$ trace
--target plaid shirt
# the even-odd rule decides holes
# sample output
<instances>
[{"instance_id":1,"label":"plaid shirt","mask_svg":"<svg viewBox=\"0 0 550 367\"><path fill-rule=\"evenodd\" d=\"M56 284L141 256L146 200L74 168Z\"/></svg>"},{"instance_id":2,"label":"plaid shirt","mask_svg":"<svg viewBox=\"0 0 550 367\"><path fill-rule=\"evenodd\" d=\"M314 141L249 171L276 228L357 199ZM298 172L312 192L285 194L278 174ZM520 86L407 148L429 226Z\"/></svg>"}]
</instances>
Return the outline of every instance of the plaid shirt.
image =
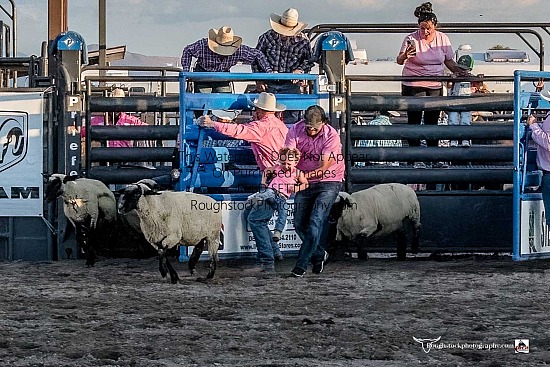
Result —
<instances>
[{"instance_id":1,"label":"plaid shirt","mask_svg":"<svg viewBox=\"0 0 550 367\"><path fill-rule=\"evenodd\" d=\"M305 73L309 73L314 64L312 60L312 52L309 40L302 32L293 37L284 37L271 29L260 36L256 48L262 52L266 57L273 70L280 73L291 73L295 70L301 70ZM252 67L253 72L258 72L257 65L253 64Z\"/></svg>"},{"instance_id":2,"label":"plaid shirt","mask_svg":"<svg viewBox=\"0 0 550 367\"><path fill-rule=\"evenodd\" d=\"M184 72L190 71L191 62L193 57L197 58L197 65L208 72L229 72L231 67L240 62L244 64L252 64L256 65L257 70L265 72L272 72L272 69L267 62L265 57L262 53L255 49L245 45L241 45L234 54L227 56L220 55L210 50L207 37L185 47L182 54L181 63Z\"/></svg>"}]
</instances>

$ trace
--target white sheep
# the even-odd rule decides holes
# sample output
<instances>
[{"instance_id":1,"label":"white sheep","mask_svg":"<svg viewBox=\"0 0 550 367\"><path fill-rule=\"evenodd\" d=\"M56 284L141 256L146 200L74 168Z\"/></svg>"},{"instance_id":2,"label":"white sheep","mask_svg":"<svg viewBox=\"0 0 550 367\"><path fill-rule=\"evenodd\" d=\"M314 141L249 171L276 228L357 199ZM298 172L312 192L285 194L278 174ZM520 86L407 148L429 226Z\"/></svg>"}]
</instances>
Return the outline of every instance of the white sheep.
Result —
<instances>
[{"instance_id":1,"label":"white sheep","mask_svg":"<svg viewBox=\"0 0 550 367\"><path fill-rule=\"evenodd\" d=\"M397 258L403 261L406 257L406 241L407 222L411 223L413 230L413 236L410 250L414 253L418 252L419 244L419 237L421 225L420 220L420 207L416 192L406 185L395 183L377 185L351 194L340 192L331 211L331 218L336 223L336 241L355 240L359 237L375 240L387 235L397 233Z\"/></svg>"},{"instance_id":2,"label":"white sheep","mask_svg":"<svg viewBox=\"0 0 550 367\"><path fill-rule=\"evenodd\" d=\"M207 279L212 279L217 268L222 218L221 211L216 209L216 201L208 196L188 192L158 191L159 188L153 180L142 180L137 183L129 185L123 190L118 203L118 211L120 215L136 208L140 221L141 229L147 241L159 252L159 271L164 278L169 271L172 284L178 283L179 276L165 254L167 250L178 245L195 246L188 263L189 271L193 274L195 266L206 246L211 257Z\"/></svg>"},{"instance_id":3,"label":"white sheep","mask_svg":"<svg viewBox=\"0 0 550 367\"><path fill-rule=\"evenodd\" d=\"M93 244L89 244L89 230L95 230L100 219L112 225L116 222L116 201L113 192L104 184L101 181L73 176L67 176L63 174L53 174L47 178L45 186L45 195L48 202L53 201L56 197L61 196L63 200L63 206L64 214L75 228L77 233L77 240L81 248L85 249L87 257L86 266L94 266L95 262L95 252Z\"/></svg>"}]
</instances>

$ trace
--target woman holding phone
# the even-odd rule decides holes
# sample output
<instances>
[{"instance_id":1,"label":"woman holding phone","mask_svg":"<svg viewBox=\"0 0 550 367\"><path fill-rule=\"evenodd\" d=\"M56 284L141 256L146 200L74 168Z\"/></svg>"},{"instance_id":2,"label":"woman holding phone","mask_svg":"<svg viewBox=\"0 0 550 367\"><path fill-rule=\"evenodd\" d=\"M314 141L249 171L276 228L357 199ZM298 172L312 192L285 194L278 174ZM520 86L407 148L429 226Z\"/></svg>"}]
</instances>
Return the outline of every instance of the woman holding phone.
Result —
<instances>
[{"instance_id":1,"label":"woman holding phone","mask_svg":"<svg viewBox=\"0 0 550 367\"><path fill-rule=\"evenodd\" d=\"M431 2L425 2L416 8L414 14L418 19L419 29L407 35L402 44L397 60L398 65L404 65L402 75L408 77L437 76L444 76L445 66L453 73L460 75L466 74L454 61L454 53L449 39L447 35L436 30L438 22L436 16L433 12ZM443 86L440 81L402 81L402 96L442 96ZM425 125L436 125L441 111L407 111L408 124L420 125L423 117ZM409 140L409 146L420 146L420 140ZM427 140L427 146L438 146L438 140Z\"/></svg>"}]
</instances>

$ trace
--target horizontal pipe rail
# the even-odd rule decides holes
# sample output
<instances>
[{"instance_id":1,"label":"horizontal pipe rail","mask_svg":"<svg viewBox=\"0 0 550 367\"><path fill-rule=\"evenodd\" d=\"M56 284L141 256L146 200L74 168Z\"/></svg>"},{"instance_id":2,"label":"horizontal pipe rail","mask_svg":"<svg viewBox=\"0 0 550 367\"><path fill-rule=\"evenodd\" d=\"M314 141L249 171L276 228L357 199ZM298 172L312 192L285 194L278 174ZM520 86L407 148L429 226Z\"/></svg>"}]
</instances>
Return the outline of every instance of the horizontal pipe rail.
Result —
<instances>
[{"instance_id":1,"label":"horizontal pipe rail","mask_svg":"<svg viewBox=\"0 0 550 367\"><path fill-rule=\"evenodd\" d=\"M142 179L151 179L162 176L170 175L171 171L171 167L159 167L155 169L149 169L142 167L122 166L124 167L114 166L92 166L89 171L87 177L99 180L107 184L127 184L134 183Z\"/></svg>"},{"instance_id":2,"label":"horizontal pipe rail","mask_svg":"<svg viewBox=\"0 0 550 367\"><path fill-rule=\"evenodd\" d=\"M431 97L427 98L411 97L407 97L396 95L370 95L357 93L349 96L349 106L352 111L367 111L390 110L396 110L400 111L407 110L414 111L433 110L456 111L476 111L513 110L513 95L490 94L477 96L453 97Z\"/></svg>"},{"instance_id":3,"label":"horizontal pipe rail","mask_svg":"<svg viewBox=\"0 0 550 367\"><path fill-rule=\"evenodd\" d=\"M512 183L513 177L513 167L470 168L423 169L387 168L351 168L349 174L352 184L373 184L399 182L406 184L445 183L475 183L508 184Z\"/></svg>"},{"instance_id":4,"label":"horizontal pipe rail","mask_svg":"<svg viewBox=\"0 0 550 367\"><path fill-rule=\"evenodd\" d=\"M171 147L132 147L126 148L104 147L91 148L90 157L91 161L96 162L126 162L130 161L141 162L147 162L151 161L158 162L171 162L174 158L174 152L175 148Z\"/></svg>"},{"instance_id":5,"label":"horizontal pipe rail","mask_svg":"<svg viewBox=\"0 0 550 367\"><path fill-rule=\"evenodd\" d=\"M102 97L96 97L92 96L89 100L89 112L129 112L179 112L179 96L158 97L154 96L131 96L122 98Z\"/></svg>"},{"instance_id":6,"label":"horizontal pipe rail","mask_svg":"<svg viewBox=\"0 0 550 367\"><path fill-rule=\"evenodd\" d=\"M93 140L176 140L179 132L179 126L170 125L166 126L162 125L158 126L106 126L96 125L90 127L90 138Z\"/></svg>"},{"instance_id":7,"label":"horizontal pipe rail","mask_svg":"<svg viewBox=\"0 0 550 367\"><path fill-rule=\"evenodd\" d=\"M488 147L473 146L468 148L458 147L451 148L447 147L358 147L349 149L350 154L346 158L353 162L372 161L370 162L391 161L401 161L405 162L426 161L442 161L446 162L465 161L472 161L513 162L513 147L494 146Z\"/></svg>"},{"instance_id":8,"label":"horizontal pipe rail","mask_svg":"<svg viewBox=\"0 0 550 367\"><path fill-rule=\"evenodd\" d=\"M426 140L441 139L450 139L460 140L464 139L475 140L484 140L488 139L495 140L512 140L514 132L513 124L509 123L483 123L468 126L440 125L408 125L404 124L384 125L351 125L350 130L350 135L351 139L379 140L402 139L422 139Z\"/></svg>"}]
</instances>

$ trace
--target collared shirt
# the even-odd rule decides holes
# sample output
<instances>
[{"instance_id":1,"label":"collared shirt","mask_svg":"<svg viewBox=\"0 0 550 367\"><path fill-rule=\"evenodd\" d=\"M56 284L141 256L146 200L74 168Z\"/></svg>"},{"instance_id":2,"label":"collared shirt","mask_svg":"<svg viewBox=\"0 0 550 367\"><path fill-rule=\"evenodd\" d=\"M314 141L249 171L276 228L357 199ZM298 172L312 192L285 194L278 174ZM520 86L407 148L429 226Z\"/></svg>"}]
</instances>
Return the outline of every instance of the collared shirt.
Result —
<instances>
[{"instance_id":1,"label":"collared shirt","mask_svg":"<svg viewBox=\"0 0 550 367\"><path fill-rule=\"evenodd\" d=\"M358 147L402 147L402 140L357 140L355 146ZM388 116L382 115L378 115L378 116L366 124L360 122L359 125L392 125Z\"/></svg>"},{"instance_id":2,"label":"collared shirt","mask_svg":"<svg viewBox=\"0 0 550 367\"><path fill-rule=\"evenodd\" d=\"M220 55L210 50L207 37L185 47L182 54L181 63L184 72L190 71L191 62L193 57L197 58L197 65L201 67L204 71L211 72L229 72L231 67L240 62L244 64L253 64L257 68L258 72L272 72L272 69L263 54L256 49L245 45L241 45L234 54L228 56Z\"/></svg>"},{"instance_id":3,"label":"collared shirt","mask_svg":"<svg viewBox=\"0 0 550 367\"><path fill-rule=\"evenodd\" d=\"M545 118L545 120L541 123L534 123L530 125L530 129L532 132L531 136L533 140L537 145L537 155L536 160L539 168L546 171L550 171L550 115Z\"/></svg>"},{"instance_id":4,"label":"collared shirt","mask_svg":"<svg viewBox=\"0 0 550 367\"><path fill-rule=\"evenodd\" d=\"M284 37L271 29L260 36L256 48L262 52L266 57L269 64L274 72L285 73L291 73L295 70L301 70L305 73L309 73L314 64L312 60L313 58L309 39L301 32L292 37ZM252 64L252 72L258 72L257 65Z\"/></svg>"},{"instance_id":5,"label":"collared shirt","mask_svg":"<svg viewBox=\"0 0 550 367\"><path fill-rule=\"evenodd\" d=\"M302 153L297 168L306 174L318 170L323 164L322 159L327 159L331 162L331 166L327 170L322 177L308 178L309 183L322 182L340 182L344 180L345 167L340 137L337 131L330 125L324 124L320 132L316 135L312 137L307 134L304 119L295 124L288 132L285 145L290 148L296 148Z\"/></svg>"},{"instance_id":6,"label":"collared shirt","mask_svg":"<svg viewBox=\"0 0 550 367\"><path fill-rule=\"evenodd\" d=\"M216 131L228 136L250 142L256 161L261 171L264 171L266 167L271 167L276 165L278 161L280 148L283 148L288 129L284 123L273 114L267 114L262 119L243 124L235 124L215 122L213 127Z\"/></svg>"},{"instance_id":7,"label":"collared shirt","mask_svg":"<svg viewBox=\"0 0 550 367\"><path fill-rule=\"evenodd\" d=\"M124 113L120 113L119 117L116 123L116 126L128 126L145 125L149 125L142 121L137 117ZM106 143L108 147L133 147L133 140L110 140ZM90 119L90 126L105 125L104 116L92 116ZM81 136L84 137L86 136L86 131L83 127L81 131Z\"/></svg>"},{"instance_id":8,"label":"collared shirt","mask_svg":"<svg viewBox=\"0 0 550 367\"><path fill-rule=\"evenodd\" d=\"M446 34L442 32L436 31L434 39L428 44L421 36L419 29L406 37L403 42L401 47L400 52L404 52L407 47L407 39L414 39L416 44L416 55L407 59L403 65L402 76L443 76L445 68L445 60L452 60L454 56L450 40ZM442 87L441 82L435 81L405 81L401 83L406 86L423 87L433 89L438 89Z\"/></svg>"},{"instance_id":9,"label":"collared shirt","mask_svg":"<svg viewBox=\"0 0 550 367\"><path fill-rule=\"evenodd\" d=\"M268 185L268 188L272 188L287 198L294 194L295 186L298 182L299 171L295 167L290 171L284 171L281 165L276 165L278 166L273 167L274 177Z\"/></svg>"}]
</instances>

